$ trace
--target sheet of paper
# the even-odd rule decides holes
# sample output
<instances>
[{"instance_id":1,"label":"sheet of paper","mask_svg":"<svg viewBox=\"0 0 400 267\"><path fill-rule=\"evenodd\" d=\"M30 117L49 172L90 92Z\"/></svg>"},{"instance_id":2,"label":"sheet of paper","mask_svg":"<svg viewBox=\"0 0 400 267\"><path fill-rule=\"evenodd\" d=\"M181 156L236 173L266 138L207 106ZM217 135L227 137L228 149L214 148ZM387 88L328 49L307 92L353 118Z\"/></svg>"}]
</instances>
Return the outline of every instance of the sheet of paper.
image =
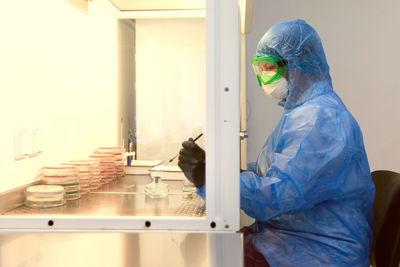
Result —
<instances>
[{"instance_id":1,"label":"sheet of paper","mask_svg":"<svg viewBox=\"0 0 400 267\"><path fill-rule=\"evenodd\" d=\"M143 167L150 167L155 166L163 162L160 160L132 160L130 167L131 166L136 167L134 166Z\"/></svg>"},{"instance_id":2,"label":"sheet of paper","mask_svg":"<svg viewBox=\"0 0 400 267\"><path fill-rule=\"evenodd\" d=\"M175 172L182 172L182 171L179 166L175 165L159 165L155 167L154 166L151 170L150 168L150 171L158 171Z\"/></svg>"}]
</instances>

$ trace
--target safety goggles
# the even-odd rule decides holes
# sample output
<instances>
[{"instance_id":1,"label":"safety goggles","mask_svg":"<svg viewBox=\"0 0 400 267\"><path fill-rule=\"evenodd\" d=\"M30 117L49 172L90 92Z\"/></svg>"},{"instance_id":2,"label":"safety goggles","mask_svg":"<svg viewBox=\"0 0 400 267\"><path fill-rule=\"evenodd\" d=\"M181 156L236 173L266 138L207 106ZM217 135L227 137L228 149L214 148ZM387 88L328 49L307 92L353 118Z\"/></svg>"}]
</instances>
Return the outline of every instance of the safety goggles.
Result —
<instances>
[{"instance_id":1,"label":"safety goggles","mask_svg":"<svg viewBox=\"0 0 400 267\"><path fill-rule=\"evenodd\" d=\"M265 56L263 57L256 57L251 60L252 65L258 80L260 86L270 84L275 81L281 78L285 71L285 67L286 63L285 61L279 58L272 56Z\"/></svg>"}]
</instances>

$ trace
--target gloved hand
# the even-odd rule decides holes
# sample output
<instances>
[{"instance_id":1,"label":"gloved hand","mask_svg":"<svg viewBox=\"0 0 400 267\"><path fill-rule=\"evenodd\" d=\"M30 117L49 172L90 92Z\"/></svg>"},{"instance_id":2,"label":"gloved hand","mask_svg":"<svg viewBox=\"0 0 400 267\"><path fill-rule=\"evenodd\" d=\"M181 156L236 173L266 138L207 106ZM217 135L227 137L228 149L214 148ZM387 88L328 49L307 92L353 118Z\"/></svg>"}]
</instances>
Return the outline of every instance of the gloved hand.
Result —
<instances>
[{"instance_id":1,"label":"gloved hand","mask_svg":"<svg viewBox=\"0 0 400 267\"><path fill-rule=\"evenodd\" d=\"M201 148L195 143L194 143L192 138L188 139L190 140L182 142L183 149L180 150L179 154L179 158L178 165L184 173L185 176L198 188L202 187L205 182L205 151Z\"/></svg>"}]
</instances>

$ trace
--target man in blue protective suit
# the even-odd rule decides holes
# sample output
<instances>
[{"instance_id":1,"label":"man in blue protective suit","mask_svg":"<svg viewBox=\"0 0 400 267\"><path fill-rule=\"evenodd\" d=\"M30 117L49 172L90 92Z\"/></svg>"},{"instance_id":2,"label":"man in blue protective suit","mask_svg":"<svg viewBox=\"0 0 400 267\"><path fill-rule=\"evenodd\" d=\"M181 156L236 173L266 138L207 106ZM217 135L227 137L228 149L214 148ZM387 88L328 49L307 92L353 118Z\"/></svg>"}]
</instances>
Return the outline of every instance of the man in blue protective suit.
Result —
<instances>
[{"instance_id":1,"label":"man in blue protective suit","mask_svg":"<svg viewBox=\"0 0 400 267\"><path fill-rule=\"evenodd\" d=\"M328 66L320 39L316 31L303 20L278 23L269 29L258 44L256 55L252 62L259 84L267 94L280 100L279 105L283 107L283 114L262 149L256 162L249 164L247 171L240 173L241 208L249 215L257 220L254 224L244 229L245 239L245 267L256 266L357 266L369 266L369 256L373 233L373 205L375 189L371 177L361 131L356 121L333 90ZM179 165L187 176L201 190L204 186L205 152L191 141L185 141L180 152Z\"/></svg>"}]
</instances>

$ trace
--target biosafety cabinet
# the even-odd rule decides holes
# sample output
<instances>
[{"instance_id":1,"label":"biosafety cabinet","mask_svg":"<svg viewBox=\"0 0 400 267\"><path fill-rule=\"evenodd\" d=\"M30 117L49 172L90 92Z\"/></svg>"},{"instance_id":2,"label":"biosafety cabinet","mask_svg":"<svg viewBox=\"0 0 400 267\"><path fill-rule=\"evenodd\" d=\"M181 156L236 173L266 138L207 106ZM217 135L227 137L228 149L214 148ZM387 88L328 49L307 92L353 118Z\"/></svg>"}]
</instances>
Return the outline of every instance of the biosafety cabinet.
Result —
<instances>
[{"instance_id":1,"label":"biosafety cabinet","mask_svg":"<svg viewBox=\"0 0 400 267\"><path fill-rule=\"evenodd\" d=\"M2 142L1 206L0 233L26 233L97 232L138 233L171 231L209 233L235 233L239 230L240 214L239 192L240 148L239 74L240 48L239 14L237 1L174 1L157 9L157 1L84 1L80 9L63 1L20 1L1 7L3 46L1 71L6 74L0 83L4 101L2 114L7 114L1 136ZM87 156L98 147L110 145L128 147L128 138L134 136L136 160L160 160L166 162L180 151L182 141L200 134L204 135L196 142L206 150L206 200L199 197L183 198L182 188L184 181L179 179L165 180L169 187L169 196L159 199L148 198L144 192L145 186L153 180L150 175L129 173L60 207L35 209L24 206L24 192L28 186L39 183L35 176L41 167Z\"/></svg>"}]
</instances>

